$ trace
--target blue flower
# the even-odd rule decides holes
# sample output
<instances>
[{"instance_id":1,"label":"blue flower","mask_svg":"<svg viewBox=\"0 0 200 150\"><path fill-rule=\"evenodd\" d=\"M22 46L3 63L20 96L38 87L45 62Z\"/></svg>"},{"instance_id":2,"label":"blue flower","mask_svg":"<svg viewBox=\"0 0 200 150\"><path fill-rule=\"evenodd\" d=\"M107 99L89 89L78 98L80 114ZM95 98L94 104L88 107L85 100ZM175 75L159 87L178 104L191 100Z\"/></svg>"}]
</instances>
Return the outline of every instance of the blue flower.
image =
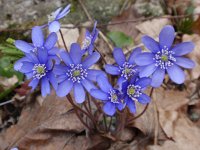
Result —
<instances>
[{"instance_id":1,"label":"blue flower","mask_svg":"<svg viewBox=\"0 0 200 150\"><path fill-rule=\"evenodd\" d=\"M40 82L41 86L41 90L42 96L47 96L45 95L50 94L50 84L55 88L53 89L57 89L58 85L57 81L53 72L52 73L53 65L52 59L50 59L48 53L46 49L41 49L39 48L37 52L37 54L33 52L27 53L26 56L21 59L21 66L19 70L18 70L26 75L27 79L31 79L31 81L28 85L32 87L32 91L37 87Z\"/></svg>"},{"instance_id":2,"label":"blue flower","mask_svg":"<svg viewBox=\"0 0 200 150\"><path fill-rule=\"evenodd\" d=\"M55 63L59 63L59 60L56 54L60 51L59 50L57 47L54 47L58 39L57 35L54 32L49 35L46 40L45 42L44 40L44 36L41 27L37 26L32 29L32 42L34 43L28 43L24 41L20 40L16 40L15 42L15 46L19 49L26 54L27 53L33 53L31 52L37 53L38 49L43 49L47 50L48 54L48 58L51 59L53 59L57 62ZM21 63L26 57L17 61L17 62L14 67L17 70L19 70L21 65L22 65Z\"/></svg>"},{"instance_id":3,"label":"blue flower","mask_svg":"<svg viewBox=\"0 0 200 150\"><path fill-rule=\"evenodd\" d=\"M146 77L142 78L137 78L139 77L135 76L129 81L127 81L122 84L122 93L124 94L124 98L125 102L129 109L131 113L136 113L136 109L135 102L138 102L142 104L146 104L150 102L150 97L144 93L143 92L151 83L151 79Z\"/></svg>"},{"instance_id":4,"label":"blue flower","mask_svg":"<svg viewBox=\"0 0 200 150\"><path fill-rule=\"evenodd\" d=\"M86 32L85 37L82 44L82 49L85 53L87 50L90 55L91 55L93 51L94 47L94 43L98 35L99 30L95 28L97 27L96 26L97 22L95 22L92 33L90 33L87 29Z\"/></svg>"},{"instance_id":5,"label":"blue flower","mask_svg":"<svg viewBox=\"0 0 200 150\"><path fill-rule=\"evenodd\" d=\"M67 15L70 11L71 4L70 6L70 4L68 5L62 10L62 8L58 8L56 11L51 13L48 17L48 22L49 20L48 24L49 30L51 32L56 32L60 29L60 25L59 20Z\"/></svg>"},{"instance_id":6,"label":"blue flower","mask_svg":"<svg viewBox=\"0 0 200 150\"><path fill-rule=\"evenodd\" d=\"M175 36L175 32L173 27L169 25L166 25L161 31L159 35L159 42L157 42L149 36L145 36L141 39L144 44L151 52L145 52L141 54L138 55L135 60L136 64L140 66L145 66L141 70L139 74L140 77L147 77L151 76L152 77L152 81L151 85L154 87L159 87L162 83L164 79L166 71L172 81L178 84L182 84L183 83L185 79L185 75L183 71L180 67L190 69L194 67L195 63L191 60L187 58L181 57L191 52L194 48L194 44L191 42L185 42L172 46Z\"/></svg>"},{"instance_id":7,"label":"blue flower","mask_svg":"<svg viewBox=\"0 0 200 150\"><path fill-rule=\"evenodd\" d=\"M108 115L113 116L115 114L116 110L116 107L118 110L122 110L125 106L124 102L122 98L122 95L120 91L112 87L108 80L106 76L101 75L97 77L97 82L100 89L92 89L90 93L95 98L101 100L105 103L103 107L103 111Z\"/></svg>"},{"instance_id":8,"label":"blue flower","mask_svg":"<svg viewBox=\"0 0 200 150\"><path fill-rule=\"evenodd\" d=\"M121 48L115 48L113 51L113 55L115 60L117 64L116 66L107 64L106 66L105 64L105 69L108 74L115 75L120 75L120 78L118 80L118 84L122 83L122 82L127 80L131 77L137 73L139 68L136 66L135 61L136 56L141 53L141 48L137 48L132 51L131 55L130 55L128 60L126 60L126 58Z\"/></svg>"},{"instance_id":9,"label":"blue flower","mask_svg":"<svg viewBox=\"0 0 200 150\"><path fill-rule=\"evenodd\" d=\"M92 65L98 61L100 57L100 53L95 52L91 55L90 55L83 60L82 59L83 54L80 47L78 43L73 43L71 46L70 51L69 53L64 51L60 53L60 56L64 63L65 64L55 65L54 71L57 76L57 81L58 79L59 84L58 88L56 92L58 96L62 97L67 95L71 90L73 87L75 102L80 103L84 102L85 98L85 92L84 87L89 93L91 89L96 88L92 81L96 81L96 76L100 74L103 74L103 72L99 70L89 69Z\"/></svg>"}]
</instances>

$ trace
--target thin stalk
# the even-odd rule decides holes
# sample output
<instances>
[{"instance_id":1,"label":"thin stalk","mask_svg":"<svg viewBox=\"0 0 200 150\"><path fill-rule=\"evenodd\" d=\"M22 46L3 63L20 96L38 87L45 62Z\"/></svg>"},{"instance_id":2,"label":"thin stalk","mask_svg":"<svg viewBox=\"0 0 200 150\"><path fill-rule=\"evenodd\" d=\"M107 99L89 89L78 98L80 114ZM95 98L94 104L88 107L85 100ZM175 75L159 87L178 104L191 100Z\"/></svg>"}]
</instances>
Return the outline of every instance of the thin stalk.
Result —
<instances>
[{"instance_id":1,"label":"thin stalk","mask_svg":"<svg viewBox=\"0 0 200 150\"><path fill-rule=\"evenodd\" d=\"M63 43L66 50L67 51L68 51L65 40L64 39L63 33L62 32L60 28L59 30Z\"/></svg>"},{"instance_id":2,"label":"thin stalk","mask_svg":"<svg viewBox=\"0 0 200 150\"><path fill-rule=\"evenodd\" d=\"M78 110L84 114L89 118L90 118L93 123L95 124L95 120L86 112L79 107L75 104L74 103L69 93L67 96L67 97L69 101L72 105L74 108L74 109Z\"/></svg>"},{"instance_id":3,"label":"thin stalk","mask_svg":"<svg viewBox=\"0 0 200 150\"><path fill-rule=\"evenodd\" d=\"M103 119L105 127L105 131L109 131L108 130L106 118L105 114L104 116L103 114Z\"/></svg>"},{"instance_id":4,"label":"thin stalk","mask_svg":"<svg viewBox=\"0 0 200 150\"><path fill-rule=\"evenodd\" d=\"M133 118L128 121L128 123L129 123L138 118L142 116L146 111L149 105L150 104L146 104L146 105L143 111L139 114ZM154 89L155 88L151 88L150 95L151 98L154 90Z\"/></svg>"},{"instance_id":5,"label":"thin stalk","mask_svg":"<svg viewBox=\"0 0 200 150\"><path fill-rule=\"evenodd\" d=\"M111 118L108 128L108 130L109 132L112 124L112 115Z\"/></svg>"}]
</instances>

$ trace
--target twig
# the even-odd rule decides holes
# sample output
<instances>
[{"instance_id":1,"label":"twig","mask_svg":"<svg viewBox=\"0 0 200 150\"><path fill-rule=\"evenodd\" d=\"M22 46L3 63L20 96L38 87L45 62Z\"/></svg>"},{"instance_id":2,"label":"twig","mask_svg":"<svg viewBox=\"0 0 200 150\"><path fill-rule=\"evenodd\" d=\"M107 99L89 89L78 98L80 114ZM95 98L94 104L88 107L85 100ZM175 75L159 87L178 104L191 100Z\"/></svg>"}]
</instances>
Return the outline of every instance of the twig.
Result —
<instances>
[{"instance_id":1,"label":"twig","mask_svg":"<svg viewBox=\"0 0 200 150\"><path fill-rule=\"evenodd\" d=\"M98 24L97 27L100 28L108 26L112 26L122 24L133 23L137 23L142 21L153 20L151 19L165 18L172 19L179 18L177 19L185 18L193 16L197 16L200 15L200 13L196 13L194 14L184 15L168 16L154 16L145 18L141 18L132 20L126 20L115 22L110 23L106 23ZM61 29L64 28L68 29L81 28L85 28L94 27L91 25L79 25L69 26L63 25L62 24ZM31 28L22 29L18 28L14 28L12 29L0 29L0 32L13 32L24 31L31 30ZM91 22L93 22L92 20Z\"/></svg>"},{"instance_id":2,"label":"twig","mask_svg":"<svg viewBox=\"0 0 200 150\"><path fill-rule=\"evenodd\" d=\"M69 93L67 96L67 97L69 101L72 105L74 108L75 109L79 110L81 112L87 116L87 117L91 119L91 120L94 124L95 126L95 120L89 115L91 114L89 114L83 110L75 104L74 103Z\"/></svg>"},{"instance_id":3,"label":"twig","mask_svg":"<svg viewBox=\"0 0 200 150\"><path fill-rule=\"evenodd\" d=\"M0 103L0 107L1 106L11 103L15 101L16 100L12 99L11 100L4 102Z\"/></svg>"},{"instance_id":4,"label":"twig","mask_svg":"<svg viewBox=\"0 0 200 150\"><path fill-rule=\"evenodd\" d=\"M108 46L112 53L113 48L111 44L109 42L106 36L99 30L99 34L100 36L105 42ZM88 19L92 22L93 20L87 9L83 3L82 4L82 0L78 0L86 15Z\"/></svg>"},{"instance_id":5,"label":"twig","mask_svg":"<svg viewBox=\"0 0 200 150\"><path fill-rule=\"evenodd\" d=\"M68 50L68 49L66 45L66 43L64 39L63 33L62 32L60 28L59 30L60 34L65 48L67 52Z\"/></svg>"}]
</instances>

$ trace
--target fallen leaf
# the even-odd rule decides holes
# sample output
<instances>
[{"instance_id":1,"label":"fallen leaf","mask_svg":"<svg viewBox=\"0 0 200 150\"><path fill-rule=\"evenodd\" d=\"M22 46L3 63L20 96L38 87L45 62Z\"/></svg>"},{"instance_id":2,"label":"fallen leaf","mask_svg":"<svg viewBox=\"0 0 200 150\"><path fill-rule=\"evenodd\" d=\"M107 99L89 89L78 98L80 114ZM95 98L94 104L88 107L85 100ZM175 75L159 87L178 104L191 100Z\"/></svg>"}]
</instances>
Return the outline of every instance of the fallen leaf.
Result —
<instances>
[{"instance_id":1,"label":"fallen leaf","mask_svg":"<svg viewBox=\"0 0 200 150\"><path fill-rule=\"evenodd\" d=\"M79 32L78 28L70 29L65 28L61 28L61 31L63 35L64 40L68 49L70 49L71 44L77 42L77 40L79 36ZM62 39L61 34L58 34L58 46L64 48L64 44ZM73 27L75 25L71 24L66 25L69 27Z\"/></svg>"},{"instance_id":2,"label":"fallen leaf","mask_svg":"<svg viewBox=\"0 0 200 150\"><path fill-rule=\"evenodd\" d=\"M165 141L163 145L148 146L147 149L150 150L195 150L199 149L200 141L199 142L200 136L200 129L195 126L185 115L181 115L176 121L174 128L174 137L175 142L171 141Z\"/></svg>"},{"instance_id":3,"label":"fallen leaf","mask_svg":"<svg viewBox=\"0 0 200 150\"><path fill-rule=\"evenodd\" d=\"M46 149L50 150L61 149L65 146L66 141L70 139L72 135L84 131L84 126L80 122L72 110L71 112L72 107L69 103L65 97L61 99L53 95L46 98L41 106L34 102L26 106L23 110L19 119L18 123L3 131L0 135L0 149L8 149L12 147L17 147L20 149L27 150L34 149L32 150L41 149Z\"/></svg>"}]
</instances>

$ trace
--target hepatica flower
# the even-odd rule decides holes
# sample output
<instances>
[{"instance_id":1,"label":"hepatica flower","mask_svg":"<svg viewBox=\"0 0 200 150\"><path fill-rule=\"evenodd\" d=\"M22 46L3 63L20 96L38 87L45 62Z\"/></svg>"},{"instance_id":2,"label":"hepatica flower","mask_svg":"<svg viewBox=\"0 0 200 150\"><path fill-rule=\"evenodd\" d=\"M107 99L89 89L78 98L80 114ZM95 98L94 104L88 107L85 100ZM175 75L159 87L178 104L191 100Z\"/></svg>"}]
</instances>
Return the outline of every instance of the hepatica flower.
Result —
<instances>
[{"instance_id":1,"label":"hepatica flower","mask_svg":"<svg viewBox=\"0 0 200 150\"><path fill-rule=\"evenodd\" d=\"M101 75L97 77L97 82L100 89L92 89L90 93L91 93L91 95L97 99L101 100L105 103L103 107L103 111L108 115L113 116L115 114L116 110L116 109L121 110L125 107L124 100L123 101L122 95L120 91L112 87L108 80L106 76Z\"/></svg>"},{"instance_id":2,"label":"hepatica flower","mask_svg":"<svg viewBox=\"0 0 200 150\"><path fill-rule=\"evenodd\" d=\"M49 31L52 32L56 32L60 29L60 25L59 20L67 15L70 11L71 4L70 6L70 4L68 5L63 9L62 8L58 8L55 12L53 12L49 15L48 16L48 23Z\"/></svg>"},{"instance_id":3,"label":"hepatica flower","mask_svg":"<svg viewBox=\"0 0 200 150\"><path fill-rule=\"evenodd\" d=\"M129 81L127 81L122 84L122 93L124 94L124 98L125 102L129 109L131 113L136 113L136 108L135 103L138 102L142 104L146 104L150 102L150 97L144 93L143 94L144 89L146 89L151 83L151 79L146 77L142 78L138 78L135 76Z\"/></svg>"},{"instance_id":4,"label":"hepatica flower","mask_svg":"<svg viewBox=\"0 0 200 150\"><path fill-rule=\"evenodd\" d=\"M152 75L152 81L151 85L154 87L159 87L162 83L164 79L165 75L167 72L169 76L172 81L178 84L182 84L183 83L185 79L185 75L183 71L180 67L190 69L194 67L195 63L191 60L187 58L184 58L183 55L185 55L191 52L194 48L194 44L191 42L185 42L172 46L175 36L175 32L173 27L169 25L166 25L162 30L159 35L159 42L156 42L155 40L148 36L143 36L142 41L146 47L151 51L149 52L145 52L141 54L138 55L135 60L136 64L140 66L144 66L144 68L139 72L140 77L147 77Z\"/></svg>"},{"instance_id":5,"label":"hepatica flower","mask_svg":"<svg viewBox=\"0 0 200 150\"><path fill-rule=\"evenodd\" d=\"M53 64L51 59L49 59L48 53L46 49L39 49L37 52L37 54L32 52L27 54L26 55L21 62L21 66L19 70L21 72L25 74L28 79L31 79L31 81L28 85L32 87L32 92L40 83L41 87L41 90L42 96L47 96L45 95L50 94L50 84L55 88L53 89L57 89L58 83L57 85L57 81L53 72L52 73Z\"/></svg>"},{"instance_id":6,"label":"hepatica flower","mask_svg":"<svg viewBox=\"0 0 200 150\"><path fill-rule=\"evenodd\" d=\"M97 22L95 22L92 33L90 33L87 29L86 32L85 37L82 44L82 48L81 49L86 52L87 50L90 55L91 55L93 51L94 47L94 43L98 35L99 30L95 28L97 27L96 26Z\"/></svg>"},{"instance_id":7,"label":"hepatica flower","mask_svg":"<svg viewBox=\"0 0 200 150\"><path fill-rule=\"evenodd\" d=\"M85 92L84 87L89 93L91 89L96 88L92 81L96 81L96 76L103 73L99 70L89 69L92 65L98 61L100 57L100 53L95 52L91 55L90 55L83 60L82 59L83 54L80 47L78 43L73 43L70 49L70 53L66 52L61 52L60 56L64 63L63 65L56 65L54 69L54 71L57 76L57 77L59 84L56 94L61 97L66 96L71 90L73 87L74 96L76 103L80 103L84 102L85 98Z\"/></svg>"},{"instance_id":8,"label":"hepatica flower","mask_svg":"<svg viewBox=\"0 0 200 150\"><path fill-rule=\"evenodd\" d=\"M41 27L37 26L32 29L32 42L34 43L28 43L24 41L20 40L16 40L15 42L15 46L23 52L26 53L33 53L31 52L37 53L37 51L42 49L48 52L48 58L51 59L55 59L58 64L59 62L59 60L56 54L58 53L59 49L55 47L54 47L56 43L58 38L55 32L51 33L47 38L45 42L44 37ZM19 60L18 60L14 67L15 67L16 70L19 70L21 65L21 61L22 61L27 58L26 57Z\"/></svg>"},{"instance_id":9,"label":"hepatica flower","mask_svg":"<svg viewBox=\"0 0 200 150\"><path fill-rule=\"evenodd\" d=\"M141 49L139 48L134 49L129 57L129 59L127 60L121 48L115 48L113 51L113 55L115 60L117 64L118 65L111 65L109 64L105 65L105 68L106 72L112 75L118 75L121 77L118 80L118 84L122 83L122 82L127 80L131 77L137 73L138 69L134 61L137 55L141 53Z\"/></svg>"}]
</instances>

